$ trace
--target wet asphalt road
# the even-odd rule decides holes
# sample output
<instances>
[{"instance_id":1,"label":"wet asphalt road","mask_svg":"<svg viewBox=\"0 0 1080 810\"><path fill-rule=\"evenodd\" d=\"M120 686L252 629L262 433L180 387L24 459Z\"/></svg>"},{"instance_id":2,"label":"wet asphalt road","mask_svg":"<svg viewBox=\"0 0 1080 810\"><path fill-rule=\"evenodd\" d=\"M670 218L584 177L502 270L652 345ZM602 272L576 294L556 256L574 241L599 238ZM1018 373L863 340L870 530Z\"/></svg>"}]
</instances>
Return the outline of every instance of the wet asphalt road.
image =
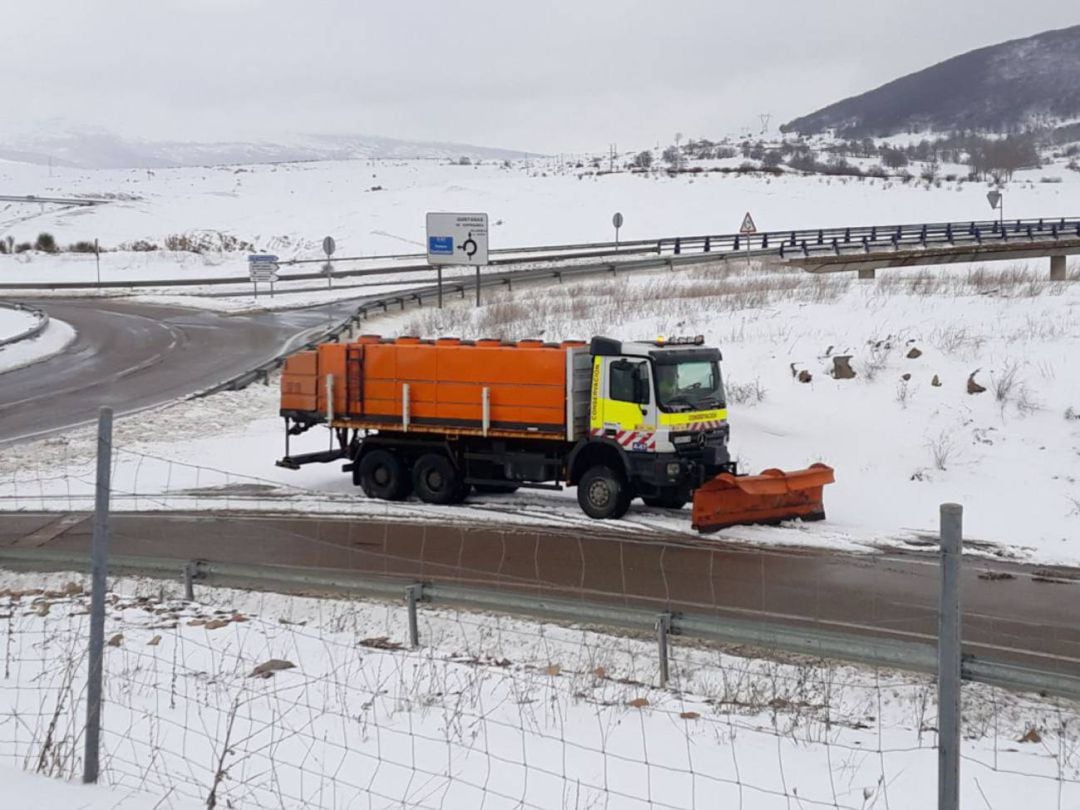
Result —
<instances>
[{"instance_id":1,"label":"wet asphalt road","mask_svg":"<svg viewBox=\"0 0 1080 810\"><path fill-rule=\"evenodd\" d=\"M109 405L120 415L191 394L254 367L282 351L298 335L344 317L356 304L339 303L327 308L242 315L233 315L114 299L39 299L33 303L76 329L77 337L66 350L52 358L0 375L0 447L94 420L100 406Z\"/></svg>"},{"instance_id":2,"label":"wet asphalt road","mask_svg":"<svg viewBox=\"0 0 1080 810\"><path fill-rule=\"evenodd\" d=\"M373 518L194 512L190 513L119 513L112 515L112 554L178 560L200 559L225 563L286 566L295 571L350 572L409 581L431 581L667 611L760 620L783 625L924 642L935 639L940 568L932 554L838 554L823 550L752 547L711 537L629 536L598 527L556 529L490 524L392 522ZM1080 580L1075 570L1053 570L969 556L963 560L962 592L965 650L990 658L1074 675L1080 672ZM0 549L40 549L88 556L91 524L88 514L0 513Z\"/></svg>"}]
</instances>

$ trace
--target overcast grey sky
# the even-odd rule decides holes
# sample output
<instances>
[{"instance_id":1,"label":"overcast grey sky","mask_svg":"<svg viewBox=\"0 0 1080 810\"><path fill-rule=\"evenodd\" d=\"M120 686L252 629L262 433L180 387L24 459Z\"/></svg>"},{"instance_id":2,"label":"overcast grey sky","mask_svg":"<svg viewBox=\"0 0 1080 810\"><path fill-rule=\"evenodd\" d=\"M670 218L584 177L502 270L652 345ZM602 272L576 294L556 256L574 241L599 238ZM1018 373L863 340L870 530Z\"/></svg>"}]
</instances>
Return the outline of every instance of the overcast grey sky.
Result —
<instances>
[{"instance_id":1,"label":"overcast grey sky","mask_svg":"<svg viewBox=\"0 0 1080 810\"><path fill-rule=\"evenodd\" d=\"M1080 23L1078 0L840 0L814 3L807 0L597 0L518 2L512 0L349 2L322 0L18 0L5 6L0 64L7 117L34 122L56 118L103 126L127 136L189 140L272 137L291 132L337 132L432 140L449 140L543 152L605 150L612 140L627 148L670 142L673 132L713 137L759 127L758 113L771 112L773 125L972 48Z\"/></svg>"}]
</instances>

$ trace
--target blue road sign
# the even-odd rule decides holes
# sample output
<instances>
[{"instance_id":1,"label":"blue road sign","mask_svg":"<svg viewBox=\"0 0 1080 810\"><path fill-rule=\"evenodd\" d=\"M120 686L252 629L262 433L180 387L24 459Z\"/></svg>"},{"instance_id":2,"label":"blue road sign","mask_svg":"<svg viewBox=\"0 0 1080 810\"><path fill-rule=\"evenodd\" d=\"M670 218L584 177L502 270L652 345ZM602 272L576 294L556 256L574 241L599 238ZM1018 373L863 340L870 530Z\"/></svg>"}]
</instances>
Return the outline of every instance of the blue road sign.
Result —
<instances>
[{"instance_id":1,"label":"blue road sign","mask_svg":"<svg viewBox=\"0 0 1080 810\"><path fill-rule=\"evenodd\" d=\"M255 254L247 256L250 264L269 263L274 263L278 262L278 256L270 254Z\"/></svg>"},{"instance_id":2,"label":"blue road sign","mask_svg":"<svg viewBox=\"0 0 1080 810\"><path fill-rule=\"evenodd\" d=\"M428 251L430 254L443 255L453 255L454 251L454 240L452 236L428 236Z\"/></svg>"}]
</instances>

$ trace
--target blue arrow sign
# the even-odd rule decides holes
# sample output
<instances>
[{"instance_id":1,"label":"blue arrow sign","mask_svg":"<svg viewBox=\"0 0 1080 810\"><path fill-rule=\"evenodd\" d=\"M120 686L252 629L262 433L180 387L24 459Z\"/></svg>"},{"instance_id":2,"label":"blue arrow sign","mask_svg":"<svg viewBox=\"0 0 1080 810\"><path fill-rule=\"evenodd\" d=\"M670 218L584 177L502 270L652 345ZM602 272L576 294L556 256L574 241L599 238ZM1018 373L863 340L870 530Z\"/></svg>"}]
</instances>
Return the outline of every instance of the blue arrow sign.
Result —
<instances>
[{"instance_id":1,"label":"blue arrow sign","mask_svg":"<svg viewBox=\"0 0 1080 810\"><path fill-rule=\"evenodd\" d=\"M428 236L428 253L438 255L453 255L454 251L454 240L452 236Z\"/></svg>"}]
</instances>

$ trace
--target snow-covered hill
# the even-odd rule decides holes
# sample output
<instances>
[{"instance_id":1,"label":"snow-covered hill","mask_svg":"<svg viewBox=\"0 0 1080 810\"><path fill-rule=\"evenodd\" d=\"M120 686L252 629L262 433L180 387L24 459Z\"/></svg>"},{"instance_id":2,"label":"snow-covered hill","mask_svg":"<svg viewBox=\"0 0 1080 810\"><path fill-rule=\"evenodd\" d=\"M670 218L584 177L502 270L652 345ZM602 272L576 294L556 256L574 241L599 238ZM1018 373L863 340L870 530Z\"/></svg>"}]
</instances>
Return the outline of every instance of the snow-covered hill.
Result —
<instances>
[{"instance_id":1,"label":"snow-covered hill","mask_svg":"<svg viewBox=\"0 0 1080 810\"><path fill-rule=\"evenodd\" d=\"M528 155L519 151L455 143L414 141L363 135L306 134L271 140L210 142L153 141L126 138L104 129L64 126L50 126L30 132L0 136L0 159L48 165L87 168L153 168L376 158L462 158L496 160L521 158Z\"/></svg>"}]
</instances>

